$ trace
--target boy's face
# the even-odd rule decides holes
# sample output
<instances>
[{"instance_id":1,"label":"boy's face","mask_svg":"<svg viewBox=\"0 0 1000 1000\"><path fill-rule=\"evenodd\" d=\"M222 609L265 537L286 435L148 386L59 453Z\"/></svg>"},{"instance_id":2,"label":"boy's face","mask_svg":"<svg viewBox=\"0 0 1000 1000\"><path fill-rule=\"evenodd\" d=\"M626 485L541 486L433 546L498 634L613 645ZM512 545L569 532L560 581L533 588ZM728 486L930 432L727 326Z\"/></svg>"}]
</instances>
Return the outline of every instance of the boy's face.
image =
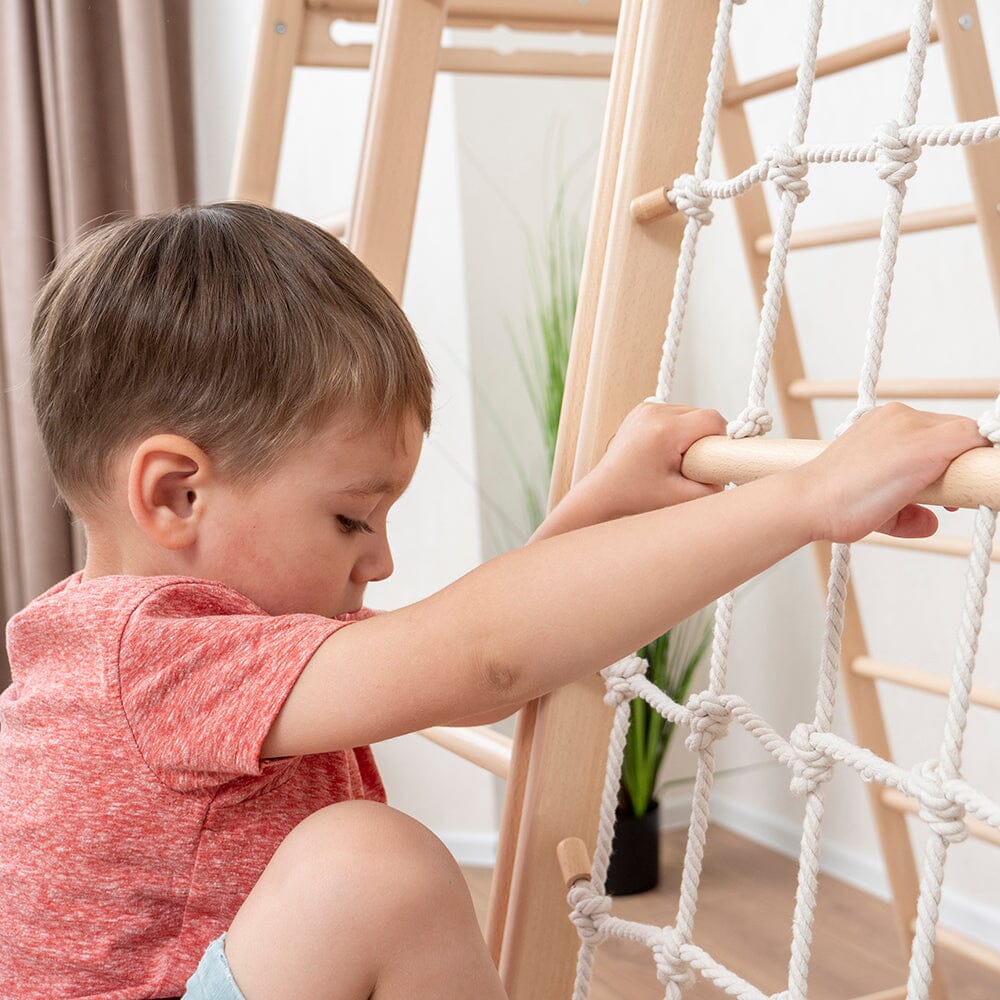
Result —
<instances>
[{"instance_id":1,"label":"boy's face","mask_svg":"<svg viewBox=\"0 0 1000 1000\"><path fill-rule=\"evenodd\" d=\"M352 437L346 436L343 421L333 420L303 448L289 454L266 480L250 488L216 483L198 532L198 573L193 574L226 582L272 614L307 612L330 617L359 609L368 582L387 578L394 571L387 535L387 513L411 482L422 447L423 427L415 416L408 415L402 424Z\"/></svg>"}]
</instances>

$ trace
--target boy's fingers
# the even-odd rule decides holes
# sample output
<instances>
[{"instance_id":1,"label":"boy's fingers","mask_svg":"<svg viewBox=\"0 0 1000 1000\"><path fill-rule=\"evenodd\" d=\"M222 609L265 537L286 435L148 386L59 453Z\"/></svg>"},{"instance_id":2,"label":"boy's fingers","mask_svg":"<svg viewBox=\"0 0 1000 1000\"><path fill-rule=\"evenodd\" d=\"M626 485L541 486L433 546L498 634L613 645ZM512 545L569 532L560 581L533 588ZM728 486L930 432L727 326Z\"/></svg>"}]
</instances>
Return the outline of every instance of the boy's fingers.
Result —
<instances>
[{"instance_id":1,"label":"boy's fingers","mask_svg":"<svg viewBox=\"0 0 1000 1000\"><path fill-rule=\"evenodd\" d=\"M710 484L705 484L679 476L672 484L671 492L672 498L672 503L680 503L721 492L723 487Z\"/></svg>"},{"instance_id":2,"label":"boy's fingers","mask_svg":"<svg viewBox=\"0 0 1000 1000\"><path fill-rule=\"evenodd\" d=\"M677 416L673 422L675 442L679 451L683 453L696 441L703 437L715 435L722 435L726 433L727 422L721 414L714 410L698 409Z\"/></svg>"},{"instance_id":3,"label":"boy's fingers","mask_svg":"<svg viewBox=\"0 0 1000 1000\"><path fill-rule=\"evenodd\" d=\"M879 532L903 538L910 538L927 537L934 534L938 526L937 516L930 510L917 504L909 504L898 512L894 517L877 529Z\"/></svg>"}]
</instances>

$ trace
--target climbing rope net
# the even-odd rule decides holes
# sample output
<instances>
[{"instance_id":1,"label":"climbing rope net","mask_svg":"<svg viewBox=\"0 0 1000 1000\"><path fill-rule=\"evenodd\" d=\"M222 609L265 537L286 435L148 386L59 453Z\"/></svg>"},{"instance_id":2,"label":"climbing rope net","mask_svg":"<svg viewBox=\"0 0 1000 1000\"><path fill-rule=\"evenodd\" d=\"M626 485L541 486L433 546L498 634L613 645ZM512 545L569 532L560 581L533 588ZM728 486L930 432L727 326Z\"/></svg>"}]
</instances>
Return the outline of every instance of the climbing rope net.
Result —
<instances>
[{"instance_id":1,"label":"climbing rope net","mask_svg":"<svg viewBox=\"0 0 1000 1000\"><path fill-rule=\"evenodd\" d=\"M925 846L906 1000L927 1000L947 847L967 837L966 814L1000 830L1000 806L964 781L959 770L997 513L982 505L976 514L940 756L907 770L831 732L851 550L848 544L833 545L814 720L797 725L785 740L739 695L725 691L728 655L735 594L727 594L716 606L708 688L692 696L686 705L677 704L645 677L646 661L632 655L602 671L607 686L606 703L615 708L591 879L579 879L570 890L571 917L582 939L572 1000L586 1000L596 945L610 935L650 946L667 1000L677 1000L696 972L730 995L748 1000L805 1000L817 893L819 846L824 807L824 787L837 761L855 769L864 781L876 781L914 797L931 832ZM787 142L768 151L761 160L730 180L712 181L708 177L719 111L734 7L745 0L720 0L694 173L679 176L666 196L686 217L655 399L669 399L699 233L712 219L712 199L733 197L768 179L778 187L780 207L763 299L747 406L727 428L732 438L762 435L773 426L765 395L782 294L790 237L796 209L809 193L807 174L809 163L873 163L888 187L856 405L837 435L874 406L906 186L924 146L967 145L1000 136L1000 116L936 129L915 124L931 24L932 0L917 0L910 34L906 75L897 120L884 124L873 141L857 145L807 145L805 141L824 0L809 0L802 57L798 70L793 117ZM769 996L721 964L692 941L715 764L714 744L735 720L791 771L791 792L806 797L787 990ZM691 728L685 745L699 757L675 924L647 925L614 917L605 885L631 700L639 696L669 721ZM983 434L1000 447L1000 397L978 423Z\"/></svg>"}]
</instances>

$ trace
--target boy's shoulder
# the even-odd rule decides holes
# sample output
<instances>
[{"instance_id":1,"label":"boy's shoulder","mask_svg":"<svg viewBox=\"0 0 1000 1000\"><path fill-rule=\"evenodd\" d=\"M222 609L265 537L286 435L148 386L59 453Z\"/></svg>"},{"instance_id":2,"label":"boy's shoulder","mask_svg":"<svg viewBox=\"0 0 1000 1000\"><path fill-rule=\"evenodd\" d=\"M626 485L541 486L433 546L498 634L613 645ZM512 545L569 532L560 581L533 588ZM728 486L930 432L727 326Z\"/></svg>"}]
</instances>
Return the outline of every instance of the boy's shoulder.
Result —
<instances>
[{"instance_id":1,"label":"boy's shoulder","mask_svg":"<svg viewBox=\"0 0 1000 1000\"><path fill-rule=\"evenodd\" d=\"M83 572L79 571L59 582L37 597L11 619L12 624L23 618L55 611L66 606L98 612L103 608L112 613L129 612L155 598L155 603L166 610L173 606L197 613L237 613L267 614L258 605L232 587L219 581L175 575L142 576L113 574L84 580Z\"/></svg>"},{"instance_id":2,"label":"boy's shoulder","mask_svg":"<svg viewBox=\"0 0 1000 1000\"><path fill-rule=\"evenodd\" d=\"M189 577L110 575L84 580L82 572L77 572L49 588L11 618L6 629L7 646L13 669L42 653L79 653L88 647L91 653L111 653L125 631L143 619L185 619L214 618L238 615L267 616L265 612L247 597L222 582Z\"/></svg>"}]
</instances>

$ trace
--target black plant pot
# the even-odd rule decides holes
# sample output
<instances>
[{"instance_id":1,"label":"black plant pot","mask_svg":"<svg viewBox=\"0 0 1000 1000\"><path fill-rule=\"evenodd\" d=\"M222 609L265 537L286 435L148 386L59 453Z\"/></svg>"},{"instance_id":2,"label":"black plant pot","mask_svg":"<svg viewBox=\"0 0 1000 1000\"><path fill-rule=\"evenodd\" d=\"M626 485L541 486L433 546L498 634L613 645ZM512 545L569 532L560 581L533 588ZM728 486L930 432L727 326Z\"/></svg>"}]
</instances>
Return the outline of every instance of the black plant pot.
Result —
<instances>
[{"instance_id":1,"label":"black plant pot","mask_svg":"<svg viewBox=\"0 0 1000 1000\"><path fill-rule=\"evenodd\" d=\"M612 852L606 882L606 892L614 897L649 891L657 886L659 875L659 838L658 803L654 801L642 817L636 817L630 811L617 807Z\"/></svg>"}]
</instances>

